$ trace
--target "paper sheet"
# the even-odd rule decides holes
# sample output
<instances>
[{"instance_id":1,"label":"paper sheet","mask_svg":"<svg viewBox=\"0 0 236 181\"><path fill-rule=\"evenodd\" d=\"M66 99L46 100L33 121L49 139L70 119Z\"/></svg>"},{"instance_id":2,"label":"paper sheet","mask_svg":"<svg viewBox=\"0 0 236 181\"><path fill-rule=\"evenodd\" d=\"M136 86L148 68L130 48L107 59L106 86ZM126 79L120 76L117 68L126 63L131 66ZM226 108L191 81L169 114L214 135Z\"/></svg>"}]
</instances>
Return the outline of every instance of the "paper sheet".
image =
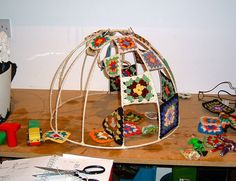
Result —
<instances>
[{"instance_id":1,"label":"paper sheet","mask_svg":"<svg viewBox=\"0 0 236 181\"><path fill-rule=\"evenodd\" d=\"M21 159L8 161L4 161L0 166L0 181L13 181L17 180L32 181L57 181L61 180L66 181L74 181L81 180L77 177L68 175L46 176L35 177L32 175L43 174L48 172L41 169L34 167L39 166L55 168L68 170L81 169L89 165L100 165L105 168L105 172L100 174L94 175L80 175L88 179L96 179L100 181L108 181L113 163L113 161L111 160L93 158L74 155L69 155L67 154L62 156L64 157L58 156L48 156L40 157L25 159Z\"/></svg>"}]
</instances>

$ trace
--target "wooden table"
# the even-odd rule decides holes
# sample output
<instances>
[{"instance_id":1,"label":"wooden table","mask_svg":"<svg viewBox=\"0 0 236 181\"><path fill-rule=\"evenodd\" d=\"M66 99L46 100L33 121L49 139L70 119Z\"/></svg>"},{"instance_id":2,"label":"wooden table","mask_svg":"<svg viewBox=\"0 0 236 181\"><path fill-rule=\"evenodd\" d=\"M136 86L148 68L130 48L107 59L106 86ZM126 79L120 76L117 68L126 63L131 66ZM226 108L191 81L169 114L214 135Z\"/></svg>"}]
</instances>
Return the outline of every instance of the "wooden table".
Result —
<instances>
[{"instance_id":1,"label":"wooden table","mask_svg":"<svg viewBox=\"0 0 236 181\"><path fill-rule=\"evenodd\" d=\"M49 141L43 143L39 146L28 146L26 143L26 135L28 128L28 121L31 119L39 119L40 121L43 132L50 130L49 119L49 90L30 90L14 89L12 92L12 112L7 122L17 122L21 124L21 128L17 133L18 145L15 147L9 147L6 145L0 145L0 157L18 157L22 158L56 154L60 155L64 153L76 154L86 156L105 158L112 159L117 163L153 164L158 165L177 165L200 166L236 167L236 152L231 152L223 157L219 156L219 152L213 153L209 152L206 157L201 157L200 160L196 161L187 160L181 155L179 150L183 148L192 148L192 146L187 144L187 143L193 133L199 138L204 138L203 134L198 133L197 126L199 122L199 118L204 115L213 115L202 108L201 104L198 100L196 95L193 95L191 99L180 99L180 126L172 135L162 141L152 145L134 149L116 150L109 150L84 147L67 142L60 144ZM88 125L88 130L99 127L101 123L97 119L105 116L115 108L119 103L119 101L113 98L118 96L107 94L100 96L91 96L88 101L86 118L90 121ZM78 130L77 126L79 126L78 119L81 119L81 115L77 114L82 108L83 100L75 100L70 102L61 109L59 115L60 121L59 127L72 133L71 139L77 139L81 134ZM72 97L79 93L75 91L67 91L63 94L63 98ZM229 138L236 140L236 136L235 131L229 130L228 134ZM89 138L87 135L86 139L89 143ZM140 110L145 111L141 107Z\"/></svg>"}]
</instances>

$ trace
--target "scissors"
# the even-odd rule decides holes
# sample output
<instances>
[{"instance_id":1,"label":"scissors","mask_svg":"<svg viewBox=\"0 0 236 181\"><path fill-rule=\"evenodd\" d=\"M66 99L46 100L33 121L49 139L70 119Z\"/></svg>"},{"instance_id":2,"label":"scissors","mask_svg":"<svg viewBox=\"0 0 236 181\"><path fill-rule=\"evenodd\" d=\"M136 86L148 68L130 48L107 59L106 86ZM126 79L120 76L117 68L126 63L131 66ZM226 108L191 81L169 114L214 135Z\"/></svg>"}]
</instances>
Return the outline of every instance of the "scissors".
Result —
<instances>
[{"instance_id":1,"label":"scissors","mask_svg":"<svg viewBox=\"0 0 236 181\"><path fill-rule=\"evenodd\" d=\"M91 166L87 166L82 170L76 169L72 170L68 170L53 168L37 166L34 166L37 168L52 172L53 173L46 173L34 175L32 175L36 177L41 176L46 176L61 175L65 174L78 177L82 179L82 180L91 181L99 181L95 179L89 179L81 177L81 175L87 174L90 175L100 174L104 172L105 172L105 168L103 166L97 165L89 165Z\"/></svg>"}]
</instances>

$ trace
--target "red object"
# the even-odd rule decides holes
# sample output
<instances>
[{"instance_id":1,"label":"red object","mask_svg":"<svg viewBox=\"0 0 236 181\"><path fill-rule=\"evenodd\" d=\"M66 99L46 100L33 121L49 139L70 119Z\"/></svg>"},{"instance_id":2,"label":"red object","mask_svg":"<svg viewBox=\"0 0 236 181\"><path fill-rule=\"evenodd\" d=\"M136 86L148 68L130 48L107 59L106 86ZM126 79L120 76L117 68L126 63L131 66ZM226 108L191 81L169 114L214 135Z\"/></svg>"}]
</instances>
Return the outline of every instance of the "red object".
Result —
<instances>
[{"instance_id":1,"label":"red object","mask_svg":"<svg viewBox=\"0 0 236 181\"><path fill-rule=\"evenodd\" d=\"M16 123L3 123L1 124L0 125L0 131L5 131L7 135L7 143L9 147L13 147L17 146L17 142L16 133L19 128L20 128L20 124Z\"/></svg>"}]
</instances>

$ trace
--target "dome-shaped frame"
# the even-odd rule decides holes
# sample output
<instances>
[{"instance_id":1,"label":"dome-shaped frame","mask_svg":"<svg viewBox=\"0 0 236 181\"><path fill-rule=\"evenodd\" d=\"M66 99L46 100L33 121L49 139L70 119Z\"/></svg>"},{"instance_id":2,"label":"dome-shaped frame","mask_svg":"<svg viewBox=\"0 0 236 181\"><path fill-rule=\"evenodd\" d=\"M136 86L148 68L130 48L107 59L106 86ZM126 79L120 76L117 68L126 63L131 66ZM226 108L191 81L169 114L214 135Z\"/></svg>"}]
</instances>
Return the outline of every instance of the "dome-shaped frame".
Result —
<instances>
[{"instance_id":1,"label":"dome-shaped frame","mask_svg":"<svg viewBox=\"0 0 236 181\"><path fill-rule=\"evenodd\" d=\"M70 101L83 98L84 102L82 114L81 127L81 141L76 141L66 138L63 139L72 143L93 148L112 149L120 149L135 148L156 143L167 137L175 131L179 124L179 102L175 80L170 68L166 60L161 55L146 39L135 33L131 29L125 30L113 30L108 29L97 31L86 37L84 41L69 53L60 65L55 73L50 86L50 127L55 133L59 133L58 124L58 119L59 109ZM108 77L118 77L120 80L120 107L115 111L121 118L118 132L120 133L118 138L112 133L106 130L106 125L110 124L104 120L102 123L105 131L113 137L118 146L104 146L89 144L85 143L85 132L86 112L88 97L92 94L89 94L89 89L96 62L102 71L103 70ZM150 103L155 104L157 108L157 122L158 126L157 139L140 144L128 145L125 144L123 128L123 117L124 112L123 108L129 105L136 104L140 104L144 105ZM61 97L67 77L70 75L72 68L84 55L84 60L82 66L80 84L80 95L63 101ZM122 70L124 64L128 64L130 67L130 63L125 60L124 55L130 52L134 54L136 64L140 64L143 68L143 73L136 75L124 76ZM93 57L93 61L84 86L84 72L87 56ZM160 93L156 92L151 73L149 73L156 71L160 79ZM102 52L105 47L107 49L105 58L101 60ZM115 54L111 56L111 49L115 48Z\"/></svg>"}]
</instances>

